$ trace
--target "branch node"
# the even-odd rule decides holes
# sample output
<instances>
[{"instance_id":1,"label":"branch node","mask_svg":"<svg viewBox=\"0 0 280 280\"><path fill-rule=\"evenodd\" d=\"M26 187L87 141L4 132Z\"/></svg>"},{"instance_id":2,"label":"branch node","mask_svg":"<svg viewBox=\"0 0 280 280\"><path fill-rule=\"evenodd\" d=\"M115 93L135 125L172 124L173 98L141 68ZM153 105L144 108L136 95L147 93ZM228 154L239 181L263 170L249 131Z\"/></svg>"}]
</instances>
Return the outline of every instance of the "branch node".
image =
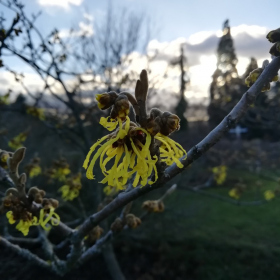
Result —
<instances>
[{"instance_id":1,"label":"branch node","mask_svg":"<svg viewBox=\"0 0 280 280\"><path fill-rule=\"evenodd\" d=\"M235 127L236 123L236 119L235 121L231 116L232 115L228 115L226 119L227 124L227 128L230 128L228 129Z\"/></svg>"}]
</instances>

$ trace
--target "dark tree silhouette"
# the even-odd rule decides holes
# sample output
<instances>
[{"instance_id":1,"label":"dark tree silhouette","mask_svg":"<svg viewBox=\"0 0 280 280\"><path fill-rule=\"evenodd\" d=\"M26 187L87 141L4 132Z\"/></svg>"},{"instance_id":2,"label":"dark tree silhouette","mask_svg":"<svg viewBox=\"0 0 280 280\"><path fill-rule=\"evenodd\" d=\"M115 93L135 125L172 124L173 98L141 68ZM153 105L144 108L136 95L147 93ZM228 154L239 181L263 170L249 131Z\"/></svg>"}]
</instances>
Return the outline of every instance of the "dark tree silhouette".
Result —
<instances>
[{"instance_id":1,"label":"dark tree silhouette","mask_svg":"<svg viewBox=\"0 0 280 280\"><path fill-rule=\"evenodd\" d=\"M180 56L175 58L175 59L170 62L170 65L175 66L175 65L180 67L180 92L177 105L176 104L175 111L177 115L178 115L181 120L180 125L181 125L181 129L186 129L187 127L187 120L185 116L186 111L188 106L188 103L185 96L186 86L186 85L189 81L187 74L186 67L187 59L184 52L184 45L183 43L180 47Z\"/></svg>"},{"instance_id":2,"label":"dark tree silhouette","mask_svg":"<svg viewBox=\"0 0 280 280\"><path fill-rule=\"evenodd\" d=\"M240 98L242 93L242 81L239 77L237 72L236 65L238 61L236 56L232 37L230 31L229 21L227 19L223 25L223 35L220 40L217 51L217 68L212 76L213 80L210 87L210 104L208 109L209 117L211 123L216 124L220 122L225 114L230 112L230 111L234 106Z\"/></svg>"}]
</instances>

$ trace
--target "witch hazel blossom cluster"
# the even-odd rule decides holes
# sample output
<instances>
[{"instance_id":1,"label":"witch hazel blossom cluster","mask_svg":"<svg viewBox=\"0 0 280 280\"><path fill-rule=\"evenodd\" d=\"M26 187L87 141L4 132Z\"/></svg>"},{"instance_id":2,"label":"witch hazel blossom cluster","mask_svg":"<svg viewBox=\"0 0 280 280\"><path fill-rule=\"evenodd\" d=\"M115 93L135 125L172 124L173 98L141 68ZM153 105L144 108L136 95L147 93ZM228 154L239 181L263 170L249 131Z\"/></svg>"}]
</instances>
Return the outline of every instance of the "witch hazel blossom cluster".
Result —
<instances>
[{"instance_id":1,"label":"witch hazel blossom cluster","mask_svg":"<svg viewBox=\"0 0 280 280\"><path fill-rule=\"evenodd\" d=\"M108 185L104 188L105 194L111 194L120 190L124 190L129 179L133 178L132 181L133 188L139 185L144 186L154 184L158 179L158 162L168 165L175 163L178 167L183 168L180 158L187 155L182 146L168 137L172 133L180 128L180 121L179 117L168 112L163 112L158 109L154 108L147 115L145 111L145 105L147 90L147 72L143 70L136 85L135 97L126 92L117 93L113 92L99 94L95 97L101 110L112 108L110 116L106 118L102 116L99 123L111 133L98 140L91 148L84 162L83 167L87 170L86 175L88 179L95 179L93 170L98 159L101 170L104 176L102 183ZM130 108L131 106L137 122L132 122L129 117Z\"/></svg>"}]
</instances>

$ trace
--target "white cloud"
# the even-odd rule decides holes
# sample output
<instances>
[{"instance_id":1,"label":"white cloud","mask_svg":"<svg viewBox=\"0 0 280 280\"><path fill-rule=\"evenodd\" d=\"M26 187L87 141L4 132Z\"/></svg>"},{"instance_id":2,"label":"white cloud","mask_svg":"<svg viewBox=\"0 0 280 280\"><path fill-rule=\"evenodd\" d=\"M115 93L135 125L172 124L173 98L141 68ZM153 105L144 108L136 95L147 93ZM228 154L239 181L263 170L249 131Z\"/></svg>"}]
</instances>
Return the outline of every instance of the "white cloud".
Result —
<instances>
[{"instance_id":1,"label":"white cloud","mask_svg":"<svg viewBox=\"0 0 280 280\"><path fill-rule=\"evenodd\" d=\"M209 86L212 80L212 75L216 68L216 52L221 31L214 30L212 31L204 31L194 34L188 38L178 38L170 42L160 42L156 39L149 42L147 50L149 57L156 56L151 62L148 62L147 57L137 52L131 53L128 59L123 66L122 74L133 72L140 73L142 69L150 68L151 72L149 75L150 83L156 91L161 92L161 99L165 98L164 93L168 93L168 103L172 107L172 102L176 103L176 98L170 99L170 94L176 96L179 91L180 83L180 69L178 65L171 66L170 62L175 61L180 54L180 45L185 44L185 53L187 57L188 73L190 76L190 82L187 86L186 96L189 98L190 103L197 103L203 100L209 96ZM258 60L260 66L263 60L271 58L268 52L271 45L265 37L267 30L265 27L257 26L239 25L230 29L233 37L237 56L239 61L237 67L239 74L243 75L252 55ZM79 29L74 35L80 35L86 30L90 36L94 33L92 22L93 18L88 14L83 16L90 21L88 23L80 22ZM37 83L33 76L29 77L27 84L34 89ZM9 78L7 89L14 86L13 78ZM63 30L60 34L62 37L69 36L69 31ZM2 83L0 78L1 90L6 84ZM133 92L134 88L128 89Z\"/></svg>"},{"instance_id":2,"label":"white cloud","mask_svg":"<svg viewBox=\"0 0 280 280\"><path fill-rule=\"evenodd\" d=\"M59 36L62 38L70 37L70 36L74 37L78 37L82 35L86 35L84 36L88 37L92 36L94 33L93 24L91 23L85 23L81 21L80 23L79 21L79 29L77 30L71 31L67 29L63 29L59 31Z\"/></svg>"},{"instance_id":3,"label":"white cloud","mask_svg":"<svg viewBox=\"0 0 280 280\"><path fill-rule=\"evenodd\" d=\"M70 7L70 5L80 6L82 4L83 0L38 0L39 5L46 6L55 6L60 7L65 9L69 9Z\"/></svg>"},{"instance_id":4,"label":"white cloud","mask_svg":"<svg viewBox=\"0 0 280 280\"><path fill-rule=\"evenodd\" d=\"M93 22L94 18L93 15L91 15L85 12L83 15L83 17L87 20L91 22Z\"/></svg>"},{"instance_id":5,"label":"white cloud","mask_svg":"<svg viewBox=\"0 0 280 280\"><path fill-rule=\"evenodd\" d=\"M249 25L243 24L235 27L233 27L231 29L231 34L234 38L235 37L240 34L245 33L249 34L251 36L256 38L260 36L266 37L264 36L268 33L268 29L265 27L254 25Z\"/></svg>"},{"instance_id":6,"label":"white cloud","mask_svg":"<svg viewBox=\"0 0 280 280\"><path fill-rule=\"evenodd\" d=\"M150 56L157 54L156 58L151 64L151 68L156 70L157 73L163 73L166 69L168 62L176 60L180 53L180 48L181 44L185 44L185 53L189 67L188 71L190 76L190 83L187 87L186 96L191 99L190 102L196 102L201 98L209 97L209 86L212 80L212 75L216 68L216 55L219 39L222 35L222 30L213 30L211 31L203 31L193 34L188 38L179 38L170 42L160 42L156 40L152 40L148 46L148 52ZM260 66L263 60L270 58L269 52L270 44L264 36L269 31L266 27L242 24L231 28L231 31L238 60L237 69L240 76L244 73L250 61L250 57L256 57ZM174 91L179 92L179 80L180 72L179 67L174 67L170 76L168 73L168 80L172 82L163 81L165 85L168 85L168 89ZM164 66L163 62L167 63Z\"/></svg>"},{"instance_id":7,"label":"white cloud","mask_svg":"<svg viewBox=\"0 0 280 280\"><path fill-rule=\"evenodd\" d=\"M0 93L4 93L8 91L10 88L12 91L12 96L21 93L25 93L25 91L23 87L22 87L20 83L15 81L15 76L11 73L8 71L1 71L0 85ZM38 92L44 88L44 84L40 77L37 74L25 73L23 78L24 84L28 89L30 92L34 93Z\"/></svg>"},{"instance_id":8,"label":"white cloud","mask_svg":"<svg viewBox=\"0 0 280 280\"><path fill-rule=\"evenodd\" d=\"M190 36L189 35L188 42L189 44L194 45L199 44L206 40L206 39L214 34L213 31L203 31L195 33Z\"/></svg>"},{"instance_id":9,"label":"white cloud","mask_svg":"<svg viewBox=\"0 0 280 280\"><path fill-rule=\"evenodd\" d=\"M8 71L1 71L0 80L0 94L6 93L10 88L12 91L11 96L13 100L19 93L27 94L25 88L27 88L29 92L36 95L38 93L44 91L45 85L44 81L40 77L36 72L30 71L24 73L24 77L19 80L24 84L24 88L20 82L16 82L13 74ZM52 92L57 93L55 94L60 94L64 91L60 83L54 80L53 78L49 77L47 80L48 84L51 85ZM65 84L69 87L73 85L74 81L68 79ZM28 95L27 96L29 99Z\"/></svg>"}]
</instances>

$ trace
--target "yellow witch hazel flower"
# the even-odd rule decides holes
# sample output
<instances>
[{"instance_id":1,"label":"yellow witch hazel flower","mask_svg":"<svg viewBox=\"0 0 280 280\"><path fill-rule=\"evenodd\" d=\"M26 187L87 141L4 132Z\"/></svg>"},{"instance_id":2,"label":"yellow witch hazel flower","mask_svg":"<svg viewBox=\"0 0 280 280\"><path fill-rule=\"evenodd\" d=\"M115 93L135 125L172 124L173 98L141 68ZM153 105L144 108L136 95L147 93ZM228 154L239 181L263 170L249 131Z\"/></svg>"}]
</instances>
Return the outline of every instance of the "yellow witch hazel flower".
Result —
<instances>
[{"instance_id":1,"label":"yellow witch hazel flower","mask_svg":"<svg viewBox=\"0 0 280 280\"><path fill-rule=\"evenodd\" d=\"M70 174L71 172L69 165L66 160L66 159L62 157L58 159L53 161L51 168L47 169L47 171L46 172L49 177L53 179L57 179L58 181L62 182L66 181L66 176Z\"/></svg>"},{"instance_id":2,"label":"yellow witch hazel flower","mask_svg":"<svg viewBox=\"0 0 280 280\"><path fill-rule=\"evenodd\" d=\"M21 147L22 147L24 142L26 141L27 135L29 133L25 132L23 132L19 134L12 139L8 142L8 146L14 150L16 150Z\"/></svg>"},{"instance_id":3,"label":"yellow witch hazel flower","mask_svg":"<svg viewBox=\"0 0 280 280\"><path fill-rule=\"evenodd\" d=\"M152 174L153 170L155 173L155 182L157 179L157 170L155 165L157 161L157 156L152 157L150 153L151 136L145 129L138 127L133 123L131 123L129 117L127 117L124 126L119 118L119 129L114 133L105 136L96 142L91 148L84 162L83 167L88 170L86 174L88 179L94 179L93 170L95 163L100 156L100 166L105 178L100 182L105 184L106 183L110 186L116 186L118 190L123 190L129 178L133 175L135 175L133 186L136 187L139 182L143 186L148 183L153 184L154 182L148 179ZM114 159L114 162L112 166L108 171L106 168L107 164ZM92 154L97 148L97 150L93 158L90 163L90 158ZM98 148L99 145L106 140L107 141Z\"/></svg>"},{"instance_id":4,"label":"yellow witch hazel flower","mask_svg":"<svg viewBox=\"0 0 280 280\"><path fill-rule=\"evenodd\" d=\"M156 163L158 159L156 155L152 156L150 152L150 148L152 137L146 130L137 126L131 122L127 115L125 124L122 124L121 119L118 119L119 127L117 131L98 140L91 148L84 162L83 167L88 170L86 174L88 179L94 179L93 169L98 158L100 157L100 166L105 178L100 182L108 185L103 191L108 195L124 189L128 179L133 175L135 175L133 186L135 187L140 183L143 187L147 184L153 184L158 178ZM186 152L181 145L172 140L168 137L158 133L155 137L155 139L161 142L160 149L160 157L168 166L175 162L181 169L184 165L179 160ZM107 170L107 166L114 158L114 164L111 162L111 168ZM90 163L90 158L93 152L96 152ZM154 180L149 179L152 175L154 170ZM102 124L105 122L101 120Z\"/></svg>"},{"instance_id":5,"label":"yellow witch hazel flower","mask_svg":"<svg viewBox=\"0 0 280 280\"><path fill-rule=\"evenodd\" d=\"M6 213L6 218L7 216L8 221L10 224L14 224L16 221L14 218L13 213L14 212L10 211Z\"/></svg>"},{"instance_id":6,"label":"yellow witch hazel flower","mask_svg":"<svg viewBox=\"0 0 280 280\"><path fill-rule=\"evenodd\" d=\"M117 125L118 125L118 121L113 119L112 120L110 116L106 118L105 117L101 117L100 122L101 125L105 128L110 131L114 131L112 130L116 129Z\"/></svg>"},{"instance_id":7,"label":"yellow witch hazel flower","mask_svg":"<svg viewBox=\"0 0 280 280\"><path fill-rule=\"evenodd\" d=\"M62 196L63 200L68 201L68 200L72 201L74 199L79 196L80 190L82 186L81 181L81 173L78 173L78 174L67 179L66 184L61 187L58 191L62 193Z\"/></svg>"},{"instance_id":8,"label":"yellow witch hazel flower","mask_svg":"<svg viewBox=\"0 0 280 280\"><path fill-rule=\"evenodd\" d=\"M72 188L68 185L63 185L58 191L62 193L62 199L66 201L70 200L71 201L78 197L79 196L79 192L80 188Z\"/></svg>"},{"instance_id":9,"label":"yellow witch hazel flower","mask_svg":"<svg viewBox=\"0 0 280 280\"><path fill-rule=\"evenodd\" d=\"M58 160L53 161L52 167L46 171L48 172L47 173L50 178L56 179L62 182L66 181L66 176L70 174L71 172L70 168L69 170L69 165L66 160L67 159L61 158Z\"/></svg>"},{"instance_id":10,"label":"yellow witch hazel flower","mask_svg":"<svg viewBox=\"0 0 280 280\"><path fill-rule=\"evenodd\" d=\"M20 219L19 222L16 227L17 230L23 233L24 236L28 235L30 226L36 226L40 225L43 229L47 230L47 231L51 229L51 225L48 224L50 221L53 226L57 226L59 224L60 220L60 219L59 215L54 212L54 208L51 208L46 218L45 217L46 214L44 209L41 209L40 212L39 221L36 216L32 216L31 212L26 212L26 216L25 219ZM16 220L14 216L13 211L8 211L6 214L9 223L12 224L16 223Z\"/></svg>"},{"instance_id":11,"label":"yellow witch hazel flower","mask_svg":"<svg viewBox=\"0 0 280 280\"><path fill-rule=\"evenodd\" d=\"M218 185L222 185L225 182L227 174L227 167L224 165L220 165L222 166L217 166L213 168L212 167L212 171L214 175L214 179Z\"/></svg>"},{"instance_id":12,"label":"yellow witch hazel flower","mask_svg":"<svg viewBox=\"0 0 280 280\"><path fill-rule=\"evenodd\" d=\"M26 109L27 114L31 115L43 121L45 120L45 110L42 108L40 108L28 106Z\"/></svg>"},{"instance_id":13,"label":"yellow witch hazel flower","mask_svg":"<svg viewBox=\"0 0 280 280\"><path fill-rule=\"evenodd\" d=\"M37 166L33 166L30 170L29 177L30 175L30 178L36 177L36 176L40 175L42 171L40 166L38 164Z\"/></svg>"},{"instance_id":14,"label":"yellow witch hazel flower","mask_svg":"<svg viewBox=\"0 0 280 280\"><path fill-rule=\"evenodd\" d=\"M37 218L35 217L34 216L32 220L23 221L25 220L20 220L16 227L17 230L23 233L24 236L27 236L28 235L30 226L37 225Z\"/></svg>"},{"instance_id":15,"label":"yellow witch hazel flower","mask_svg":"<svg viewBox=\"0 0 280 280\"><path fill-rule=\"evenodd\" d=\"M265 200L267 200L268 201L273 199L274 197L275 199L275 193L273 191L269 190L268 190L264 192L264 196Z\"/></svg>"},{"instance_id":16,"label":"yellow witch hazel flower","mask_svg":"<svg viewBox=\"0 0 280 280\"><path fill-rule=\"evenodd\" d=\"M1 167L6 169L7 167L8 169L7 161L10 156L9 155L7 152L3 151L0 150L0 165Z\"/></svg>"},{"instance_id":17,"label":"yellow witch hazel flower","mask_svg":"<svg viewBox=\"0 0 280 280\"><path fill-rule=\"evenodd\" d=\"M99 123L112 133L101 138L91 147L84 162L83 167L87 170L86 175L88 179L94 179L93 169L98 159L100 167L105 178L100 182L107 185L103 191L108 195L113 194L120 190L124 189L129 179L133 177L132 187L139 185L144 186L148 184L152 185L158 178L158 173L156 163L160 160L167 165L175 164L180 168L185 167L179 159L187 154L183 147L168 137L173 132L180 128L179 121L179 117L168 112L163 112L158 109L154 108L147 115L146 108L146 99L148 91L148 82L147 71L143 70L140 75L140 80L137 81L135 91L135 97L127 92L118 93L114 92L104 93L96 95L97 105L102 110L112 107L110 116L106 118L102 117ZM137 124L131 122L128 116L132 104Z\"/></svg>"},{"instance_id":18,"label":"yellow witch hazel flower","mask_svg":"<svg viewBox=\"0 0 280 280\"><path fill-rule=\"evenodd\" d=\"M159 149L160 153L161 161L165 162L168 165L172 165L175 161L176 165L180 168L183 168L183 164L182 164L179 159L183 156L188 154L186 152L181 145L168 137L159 133L154 138L162 143Z\"/></svg>"},{"instance_id":19,"label":"yellow witch hazel flower","mask_svg":"<svg viewBox=\"0 0 280 280\"><path fill-rule=\"evenodd\" d=\"M55 178L59 180L60 181L65 181L66 179L66 175L70 174L71 172L71 170L67 167L65 167L61 168L63 167L56 169L52 177L53 178Z\"/></svg>"},{"instance_id":20,"label":"yellow witch hazel flower","mask_svg":"<svg viewBox=\"0 0 280 280\"><path fill-rule=\"evenodd\" d=\"M238 200L240 197L240 191L236 188L232 188L229 192L229 196L233 198Z\"/></svg>"},{"instance_id":21,"label":"yellow witch hazel flower","mask_svg":"<svg viewBox=\"0 0 280 280\"><path fill-rule=\"evenodd\" d=\"M39 164L40 164L40 158L38 157L34 157L25 167L26 174L31 178L35 177L41 174L42 172L42 170Z\"/></svg>"}]
</instances>

